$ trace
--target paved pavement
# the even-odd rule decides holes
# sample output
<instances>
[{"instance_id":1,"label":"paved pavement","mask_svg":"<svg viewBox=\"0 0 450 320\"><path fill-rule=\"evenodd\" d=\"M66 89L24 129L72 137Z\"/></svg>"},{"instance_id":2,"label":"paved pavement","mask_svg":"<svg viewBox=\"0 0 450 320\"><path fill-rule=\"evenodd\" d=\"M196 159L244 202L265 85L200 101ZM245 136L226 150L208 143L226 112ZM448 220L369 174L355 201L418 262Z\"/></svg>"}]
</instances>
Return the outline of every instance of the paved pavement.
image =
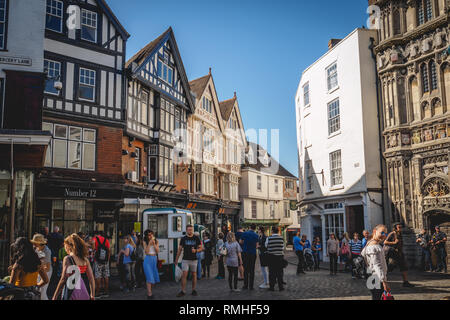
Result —
<instances>
[{"instance_id":1,"label":"paved pavement","mask_svg":"<svg viewBox=\"0 0 450 320\"><path fill-rule=\"evenodd\" d=\"M180 284L173 282L163 282L155 286L154 290L155 300L280 300L366 300L370 299L368 290L365 284L365 280L352 280L350 273L339 273L335 276L330 276L325 263L320 271L313 272L307 272L306 275L296 276L296 255L289 251L286 256L287 260L292 263L285 270L286 290L282 292L273 292L257 288L263 282L258 260L256 267L255 290L236 293L229 291L227 280L218 280L213 277L198 281L197 290L199 294L196 298L189 294L182 298L176 298L176 294L180 289ZM397 300L439 300L450 295L450 274L418 272L411 271L409 277L411 283L416 284L414 288L403 288L401 274L396 272L389 275L392 293ZM114 278L111 282L111 296L108 300L146 300L146 289L136 289L136 291L125 294L119 291L119 282ZM211 266L211 275L217 275L217 262ZM190 282L188 282L187 292L190 292ZM242 288L242 281L238 284Z\"/></svg>"}]
</instances>

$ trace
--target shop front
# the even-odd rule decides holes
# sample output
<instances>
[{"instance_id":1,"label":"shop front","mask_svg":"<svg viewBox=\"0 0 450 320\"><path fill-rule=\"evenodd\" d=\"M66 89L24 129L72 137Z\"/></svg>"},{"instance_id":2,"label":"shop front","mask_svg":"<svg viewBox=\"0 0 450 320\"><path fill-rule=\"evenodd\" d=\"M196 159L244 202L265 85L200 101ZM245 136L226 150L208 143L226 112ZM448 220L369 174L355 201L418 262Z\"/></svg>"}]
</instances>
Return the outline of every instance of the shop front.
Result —
<instances>
[{"instance_id":1,"label":"shop front","mask_svg":"<svg viewBox=\"0 0 450 320\"><path fill-rule=\"evenodd\" d=\"M203 231L209 233L213 237L217 236L216 229L217 221L216 216L220 203L216 201L211 201L196 199L190 199L190 200L185 208L193 213L194 224L198 226L202 226L204 227Z\"/></svg>"},{"instance_id":2,"label":"shop front","mask_svg":"<svg viewBox=\"0 0 450 320\"><path fill-rule=\"evenodd\" d=\"M43 227L47 227L51 230L55 225L59 227L65 237L73 233L82 233L86 235L92 235L96 230L102 231L111 242L112 254L115 253L117 238L117 225L120 207L123 207L122 192L122 188L120 184L59 181L44 179L36 182L36 204L34 224L34 228L35 232L41 232Z\"/></svg>"},{"instance_id":3,"label":"shop front","mask_svg":"<svg viewBox=\"0 0 450 320\"><path fill-rule=\"evenodd\" d=\"M229 231L236 232L239 227L241 226L241 222L239 218L240 206L235 206L222 204L222 208L219 209L217 220L217 225L219 230L224 228L225 227Z\"/></svg>"}]
</instances>

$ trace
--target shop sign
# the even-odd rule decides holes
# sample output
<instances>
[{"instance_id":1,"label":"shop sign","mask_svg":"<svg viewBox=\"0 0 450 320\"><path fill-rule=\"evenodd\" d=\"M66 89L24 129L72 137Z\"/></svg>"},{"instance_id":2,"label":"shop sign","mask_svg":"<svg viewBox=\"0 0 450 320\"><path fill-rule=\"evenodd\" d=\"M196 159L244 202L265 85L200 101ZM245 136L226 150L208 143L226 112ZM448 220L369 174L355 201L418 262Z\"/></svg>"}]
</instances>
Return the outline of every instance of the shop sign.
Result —
<instances>
[{"instance_id":1,"label":"shop sign","mask_svg":"<svg viewBox=\"0 0 450 320\"><path fill-rule=\"evenodd\" d=\"M88 189L86 190L78 188L78 189L65 188L64 191L64 196L68 198L97 198L97 190L93 189Z\"/></svg>"},{"instance_id":2,"label":"shop sign","mask_svg":"<svg viewBox=\"0 0 450 320\"><path fill-rule=\"evenodd\" d=\"M297 201L293 200L291 200L290 203L290 210L294 211L297 210Z\"/></svg>"},{"instance_id":3,"label":"shop sign","mask_svg":"<svg viewBox=\"0 0 450 320\"><path fill-rule=\"evenodd\" d=\"M139 233L141 232L141 222L135 222L134 225L134 232Z\"/></svg>"}]
</instances>

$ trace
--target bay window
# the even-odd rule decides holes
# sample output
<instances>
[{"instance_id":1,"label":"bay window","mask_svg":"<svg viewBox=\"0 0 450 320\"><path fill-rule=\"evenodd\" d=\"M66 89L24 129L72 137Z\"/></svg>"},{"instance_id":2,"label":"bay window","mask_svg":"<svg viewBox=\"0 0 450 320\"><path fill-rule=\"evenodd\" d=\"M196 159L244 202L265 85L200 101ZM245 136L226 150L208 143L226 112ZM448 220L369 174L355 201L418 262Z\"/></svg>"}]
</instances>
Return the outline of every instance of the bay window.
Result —
<instances>
[{"instance_id":1,"label":"bay window","mask_svg":"<svg viewBox=\"0 0 450 320\"><path fill-rule=\"evenodd\" d=\"M45 162L46 167L64 168L78 170L86 170L91 171L95 170L96 136L96 131L93 129L84 128L59 124L48 123L44 122L42 127L44 131L48 131L52 133L52 140L47 150Z\"/></svg>"}]
</instances>

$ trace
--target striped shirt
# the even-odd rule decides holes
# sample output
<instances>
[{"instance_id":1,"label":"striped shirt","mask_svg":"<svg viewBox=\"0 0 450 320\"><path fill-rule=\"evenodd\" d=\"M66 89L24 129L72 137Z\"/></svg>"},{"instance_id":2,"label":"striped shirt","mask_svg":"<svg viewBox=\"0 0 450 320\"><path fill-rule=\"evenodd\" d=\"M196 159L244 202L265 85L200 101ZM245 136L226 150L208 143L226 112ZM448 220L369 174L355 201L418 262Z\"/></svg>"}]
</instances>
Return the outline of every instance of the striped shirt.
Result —
<instances>
[{"instance_id":1,"label":"striped shirt","mask_svg":"<svg viewBox=\"0 0 450 320\"><path fill-rule=\"evenodd\" d=\"M355 254L360 255L362 250L362 241L360 240L355 241L353 238L349 243L352 254Z\"/></svg>"},{"instance_id":2,"label":"striped shirt","mask_svg":"<svg viewBox=\"0 0 450 320\"><path fill-rule=\"evenodd\" d=\"M283 256L284 254L284 242L283 238L279 235L278 234L274 234L270 236L269 236L266 241L267 252L270 254L278 256Z\"/></svg>"}]
</instances>

